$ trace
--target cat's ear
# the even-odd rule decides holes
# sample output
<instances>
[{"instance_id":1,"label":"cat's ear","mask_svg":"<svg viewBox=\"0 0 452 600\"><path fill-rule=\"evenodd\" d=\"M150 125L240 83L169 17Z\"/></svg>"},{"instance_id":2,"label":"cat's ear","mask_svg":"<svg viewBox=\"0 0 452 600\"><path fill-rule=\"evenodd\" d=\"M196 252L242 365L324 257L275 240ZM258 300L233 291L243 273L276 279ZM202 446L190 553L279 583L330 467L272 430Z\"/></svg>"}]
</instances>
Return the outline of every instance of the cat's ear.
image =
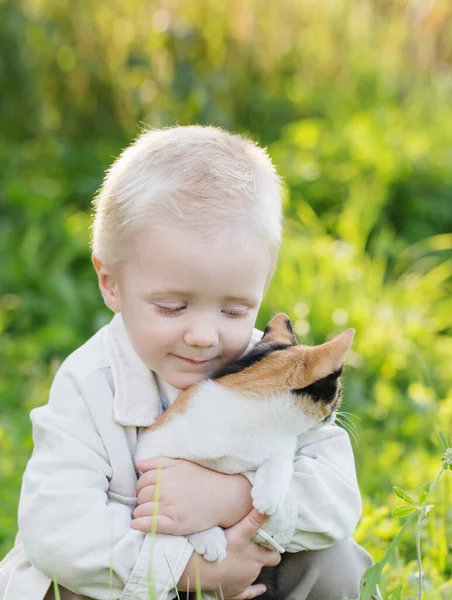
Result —
<instances>
[{"instance_id":1,"label":"cat's ear","mask_svg":"<svg viewBox=\"0 0 452 600\"><path fill-rule=\"evenodd\" d=\"M298 344L290 318L285 313L280 313L273 317L265 328L263 336L261 340L263 342L269 342L281 344L296 345Z\"/></svg>"},{"instance_id":2,"label":"cat's ear","mask_svg":"<svg viewBox=\"0 0 452 600\"><path fill-rule=\"evenodd\" d=\"M352 343L355 331L355 330L351 328L338 335L331 340L319 346L314 347L313 350L317 360L317 365L323 372L322 377L339 370L343 365Z\"/></svg>"}]
</instances>

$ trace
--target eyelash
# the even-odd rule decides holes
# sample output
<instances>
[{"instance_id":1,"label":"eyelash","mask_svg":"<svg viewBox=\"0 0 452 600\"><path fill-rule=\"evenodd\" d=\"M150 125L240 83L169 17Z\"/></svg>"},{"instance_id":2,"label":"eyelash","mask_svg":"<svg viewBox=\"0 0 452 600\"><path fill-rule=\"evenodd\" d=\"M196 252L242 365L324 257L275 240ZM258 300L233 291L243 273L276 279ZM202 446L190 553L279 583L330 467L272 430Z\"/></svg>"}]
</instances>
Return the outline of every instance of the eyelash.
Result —
<instances>
[{"instance_id":1,"label":"eyelash","mask_svg":"<svg viewBox=\"0 0 452 600\"><path fill-rule=\"evenodd\" d=\"M230 310L232 311L222 311L226 314L231 317L236 318L242 318L246 316L248 312L244 311L234 311Z\"/></svg>"},{"instance_id":2,"label":"eyelash","mask_svg":"<svg viewBox=\"0 0 452 600\"><path fill-rule=\"evenodd\" d=\"M170 315L175 315L183 311L186 307L186 306L175 307L175 308L160 306L161 305L156 305L159 312L163 314Z\"/></svg>"},{"instance_id":3,"label":"eyelash","mask_svg":"<svg viewBox=\"0 0 452 600\"><path fill-rule=\"evenodd\" d=\"M178 307L173 308L156 305L157 308L160 313L171 316L174 316L186 309L186 305ZM232 310L228 311L221 311L225 314L233 318L243 318L247 316L247 311L235 311Z\"/></svg>"}]
</instances>

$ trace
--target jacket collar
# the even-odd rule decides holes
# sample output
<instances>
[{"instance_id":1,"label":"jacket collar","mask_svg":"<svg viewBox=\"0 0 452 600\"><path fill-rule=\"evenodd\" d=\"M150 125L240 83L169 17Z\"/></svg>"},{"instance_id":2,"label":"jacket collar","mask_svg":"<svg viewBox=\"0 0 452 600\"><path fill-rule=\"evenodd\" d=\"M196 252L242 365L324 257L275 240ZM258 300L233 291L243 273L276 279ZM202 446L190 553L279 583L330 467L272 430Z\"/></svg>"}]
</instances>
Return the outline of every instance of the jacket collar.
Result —
<instances>
[{"instance_id":1,"label":"jacket collar","mask_svg":"<svg viewBox=\"0 0 452 600\"><path fill-rule=\"evenodd\" d=\"M134 350L126 330L121 314L117 313L105 330L105 345L111 368L115 393L114 398L114 419L119 425L127 426L146 427L152 425L162 412L161 396L166 397L170 404L174 401L179 391L154 374L139 357ZM262 336L262 332L254 329L249 348L253 346Z\"/></svg>"},{"instance_id":2,"label":"jacket collar","mask_svg":"<svg viewBox=\"0 0 452 600\"><path fill-rule=\"evenodd\" d=\"M105 344L111 367L115 393L114 398L114 420L121 425L128 426L151 426L161 413L161 402L157 382L153 373L137 355L130 341L121 314L116 314L106 329Z\"/></svg>"}]
</instances>

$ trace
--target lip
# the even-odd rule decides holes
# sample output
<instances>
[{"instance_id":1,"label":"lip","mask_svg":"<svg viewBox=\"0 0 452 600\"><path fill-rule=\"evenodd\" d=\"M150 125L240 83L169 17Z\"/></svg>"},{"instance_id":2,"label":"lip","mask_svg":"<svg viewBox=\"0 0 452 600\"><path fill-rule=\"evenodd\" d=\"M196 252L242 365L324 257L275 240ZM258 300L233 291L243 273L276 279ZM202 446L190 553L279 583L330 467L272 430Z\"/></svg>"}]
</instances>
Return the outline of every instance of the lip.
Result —
<instances>
[{"instance_id":1,"label":"lip","mask_svg":"<svg viewBox=\"0 0 452 600\"><path fill-rule=\"evenodd\" d=\"M184 361L190 364L197 365L201 365L206 364L212 361L213 359L198 361L199 360L194 360L179 356L180 355L173 355L177 358Z\"/></svg>"}]
</instances>

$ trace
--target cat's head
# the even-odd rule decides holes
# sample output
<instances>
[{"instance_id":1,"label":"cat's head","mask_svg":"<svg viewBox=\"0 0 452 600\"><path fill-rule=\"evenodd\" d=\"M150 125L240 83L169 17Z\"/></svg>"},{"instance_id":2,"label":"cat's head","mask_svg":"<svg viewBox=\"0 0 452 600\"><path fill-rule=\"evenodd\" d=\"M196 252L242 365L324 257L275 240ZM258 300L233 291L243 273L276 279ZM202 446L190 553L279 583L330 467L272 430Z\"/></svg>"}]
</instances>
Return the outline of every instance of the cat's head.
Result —
<instances>
[{"instance_id":1,"label":"cat's head","mask_svg":"<svg viewBox=\"0 0 452 600\"><path fill-rule=\"evenodd\" d=\"M261 340L242 357L215 375L214 379L217 383L247 396L266 397L284 392L290 393L296 405L306 414L310 416L317 422L331 422L342 399L340 377L343 365L354 336L354 329L349 329L324 344L317 346L306 346L298 343L290 319L284 314L278 314L268 323Z\"/></svg>"}]
</instances>

